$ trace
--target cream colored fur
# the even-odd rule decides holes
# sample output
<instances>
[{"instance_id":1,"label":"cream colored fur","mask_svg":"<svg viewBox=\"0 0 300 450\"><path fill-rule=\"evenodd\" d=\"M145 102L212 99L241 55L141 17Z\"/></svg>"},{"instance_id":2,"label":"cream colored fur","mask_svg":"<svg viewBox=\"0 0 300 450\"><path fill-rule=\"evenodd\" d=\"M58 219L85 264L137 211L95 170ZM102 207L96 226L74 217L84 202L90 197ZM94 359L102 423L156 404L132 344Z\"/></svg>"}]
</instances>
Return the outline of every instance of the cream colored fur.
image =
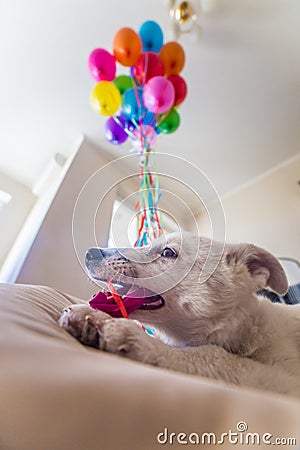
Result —
<instances>
[{"instance_id":1,"label":"cream colored fur","mask_svg":"<svg viewBox=\"0 0 300 450\"><path fill-rule=\"evenodd\" d=\"M131 320L113 318L86 305L77 305L64 311L60 319L60 324L83 343L139 361L165 368L241 385L300 396L300 306L290 306L272 303L267 299L258 299L255 292L268 286L279 294L284 294L288 288L286 276L278 260L268 252L251 244L229 245L223 246L206 238L188 235L170 234L168 238L155 241L151 249L122 249L120 254L117 249L107 251L106 258L87 262L90 275L97 280L119 279L121 275L137 284L148 287L161 294L163 287L161 273L172 287L162 294L165 301L164 307L153 311L136 310L129 318L157 327L166 337L165 342L148 336ZM160 255L167 246L178 252L178 258L167 258ZM204 284L199 282L200 273L211 266L213 271ZM186 267L185 276L181 280L181 273Z\"/></svg>"}]
</instances>

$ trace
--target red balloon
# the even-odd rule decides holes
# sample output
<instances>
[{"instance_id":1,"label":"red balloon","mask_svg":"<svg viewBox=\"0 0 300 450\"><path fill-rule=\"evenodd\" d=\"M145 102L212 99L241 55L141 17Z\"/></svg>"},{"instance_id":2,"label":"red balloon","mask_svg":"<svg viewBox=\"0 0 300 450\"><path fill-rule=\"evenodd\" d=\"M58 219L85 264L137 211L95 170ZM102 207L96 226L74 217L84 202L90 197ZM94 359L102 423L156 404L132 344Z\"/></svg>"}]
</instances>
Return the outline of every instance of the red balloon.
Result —
<instances>
[{"instance_id":1,"label":"red balloon","mask_svg":"<svg viewBox=\"0 0 300 450\"><path fill-rule=\"evenodd\" d=\"M172 84L174 89L175 95L174 106L181 104L184 100L187 94L187 85L184 79L179 75L174 74L169 76L168 79Z\"/></svg>"},{"instance_id":2,"label":"red balloon","mask_svg":"<svg viewBox=\"0 0 300 450\"><path fill-rule=\"evenodd\" d=\"M144 85L147 81L155 76L164 76L164 67L162 62L157 54L153 52L144 52L139 58L134 67L134 72L138 82L140 85Z\"/></svg>"}]
</instances>

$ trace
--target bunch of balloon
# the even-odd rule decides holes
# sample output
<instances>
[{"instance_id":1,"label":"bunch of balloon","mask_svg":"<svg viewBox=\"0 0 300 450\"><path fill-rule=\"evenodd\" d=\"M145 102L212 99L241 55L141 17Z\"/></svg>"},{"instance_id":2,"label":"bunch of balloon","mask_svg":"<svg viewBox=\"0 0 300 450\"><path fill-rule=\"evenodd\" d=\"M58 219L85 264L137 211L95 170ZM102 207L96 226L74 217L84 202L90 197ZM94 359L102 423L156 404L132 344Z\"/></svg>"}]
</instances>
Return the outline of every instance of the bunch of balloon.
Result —
<instances>
[{"instance_id":1,"label":"bunch of balloon","mask_svg":"<svg viewBox=\"0 0 300 450\"><path fill-rule=\"evenodd\" d=\"M149 155L153 154L157 136L161 134L169 134L175 132L180 124L180 117L178 111L178 107L184 100L187 94L187 84L180 74L185 62L185 54L181 45L176 42L164 43L163 33L159 25L153 21L145 21L137 32L130 28L122 28L115 35L113 41L113 54L102 48L97 48L90 54L88 62L90 73L97 83L93 88L91 94L91 104L97 113L109 117L105 124L105 137L111 144L120 145L130 138L134 148L140 154L140 192L139 201L136 207L138 219L138 233L135 246L142 246L148 244L152 238L158 237L163 231L158 211L158 203L160 195L157 176L151 168ZM127 73L117 74L117 64L127 68Z\"/></svg>"}]
</instances>

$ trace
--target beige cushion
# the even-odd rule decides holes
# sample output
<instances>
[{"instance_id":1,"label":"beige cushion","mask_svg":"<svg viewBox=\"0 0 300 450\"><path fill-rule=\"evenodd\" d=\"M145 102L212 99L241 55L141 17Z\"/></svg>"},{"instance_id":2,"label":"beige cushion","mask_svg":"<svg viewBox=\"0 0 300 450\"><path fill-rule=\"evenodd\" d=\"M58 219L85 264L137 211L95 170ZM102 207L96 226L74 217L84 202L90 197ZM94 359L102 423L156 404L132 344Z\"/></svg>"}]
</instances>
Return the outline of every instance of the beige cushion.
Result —
<instances>
[{"instance_id":1,"label":"beige cushion","mask_svg":"<svg viewBox=\"0 0 300 450\"><path fill-rule=\"evenodd\" d=\"M194 448L198 446L177 444L162 446L157 443L156 436L166 428L171 432L200 433L213 432L218 435L229 430L236 431L236 423L243 420L248 424L248 432L271 433L276 437L300 437L300 407L298 401L275 395L233 387L191 376L183 375L137 363L83 346L57 325L57 318L64 307L79 300L46 287L18 285L0 285L0 450L149 450L157 448L181 449L185 447ZM233 448L228 443L220 448Z\"/></svg>"}]
</instances>

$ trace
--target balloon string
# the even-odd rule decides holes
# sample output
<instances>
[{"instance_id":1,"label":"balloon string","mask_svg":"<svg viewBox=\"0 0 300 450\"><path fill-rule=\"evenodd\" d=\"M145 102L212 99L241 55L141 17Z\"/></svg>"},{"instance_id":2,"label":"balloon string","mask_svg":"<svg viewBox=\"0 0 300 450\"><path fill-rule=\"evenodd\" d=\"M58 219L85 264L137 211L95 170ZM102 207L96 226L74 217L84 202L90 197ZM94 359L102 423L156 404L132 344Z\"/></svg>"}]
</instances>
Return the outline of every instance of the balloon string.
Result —
<instances>
[{"instance_id":1,"label":"balloon string","mask_svg":"<svg viewBox=\"0 0 300 450\"><path fill-rule=\"evenodd\" d=\"M139 141L140 169L140 179L139 200L135 206L135 210L139 210L137 214L138 220L137 238L134 246L139 247L149 244L152 238L158 237L164 232L159 217L157 208L160 194L157 174L153 175L150 165L150 154L154 153L150 140L150 136L152 131L151 127L156 119L159 108L159 104L153 116L147 129L144 120L146 115L143 111L142 101L139 96L138 83L136 79L133 66L131 72L135 96L138 107L138 121L135 117L131 119L133 123L139 131L139 135L134 137ZM143 82L144 86L146 79L146 74L148 70L148 55L146 55L145 62L145 72Z\"/></svg>"},{"instance_id":2,"label":"balloon string","mask_svg":"<svg viewBox=\"0 0 300 450\"><path fill-rule=\"evenodd\" d=\"M160 125L160 124L168 115L170 111L165 112L167 113L162 114L156 124L156 126Z\"/></svg>"},{"instance_id":3,"label":"balloon string","mask_svg":"<svg viewBox=\"0 0 300 450\"><path fill-rule=\"evenodd\" d=\"M148 65L149 59L149 55L147 52L145 55L145 65L144 74L142 87L143 85L143 88L146 82L146 76L148 72Z\"/></svg>"},{"instance_id":4,"label":"balloon string","mask_svg":"<svg viewBox=\"0 0 300 450\"><path fill-rule=\"evenodd\" d=\"M128 319L128 314L124 304L121 297L118 294L118 293L113 284L111 281L107 281L107 284L109 288L113 298L118 306L123 316L123 317Z\"/></svg>"},{"instance_id":5,"label":"balloon string","mask_svg":"<svg viewBox=\"0 0 300 450\"><path fill-rule=\"evenodd\" d=\"M132 77L133 82L133 86L137 104L138 106L139 128L140 126L140 142L142 142L142 117L141 108L142 110L140 99L138 94L139 94L137 83L135 76ZM135 68L131 67L131 73L134 75L134 69Z\"/></svg>"},{"instance_id":6,"label":"balloon string","mask_svg":"<svg viewBox=\"0 0 300 450\"><path fill-rule=\"evenodd\" d=\"M146 245L150 242L151 238L159 237L164 231L158 215L157 204L160 197L160 194L158 186L158 177L156 173L154 178L149 166L149 155L152 150L151 147L147 147L145 152L141 154L141 174L140 195L140 199L136 207L140 207L139 216L138 238L135 243L135 246L141 246Z\"/></svg>"}]
</instances>

